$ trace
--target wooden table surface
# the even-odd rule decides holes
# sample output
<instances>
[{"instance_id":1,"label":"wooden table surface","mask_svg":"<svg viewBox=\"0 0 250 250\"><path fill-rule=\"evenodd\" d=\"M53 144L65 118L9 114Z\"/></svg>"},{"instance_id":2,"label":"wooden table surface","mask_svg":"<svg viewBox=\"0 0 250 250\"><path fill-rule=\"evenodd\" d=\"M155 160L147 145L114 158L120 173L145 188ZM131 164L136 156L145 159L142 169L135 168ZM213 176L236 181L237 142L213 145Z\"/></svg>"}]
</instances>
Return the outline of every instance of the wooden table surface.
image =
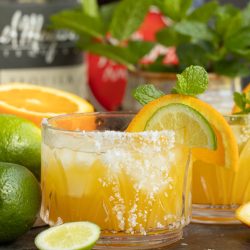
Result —
<instances>
[{"instance_id":1,"label":"wooden table surface","mask_svg":"<svg viewBox=\"0 0 250 250\"><path fill-rule=\"evenodd\" d=\"M161 248L161 250L165 249L172 250L250 250L250 228L242 225L230 225L226 226L218 225L211 225L191 224L185 228L183 238L182 240L168 247ZM36 228L31 230L26 234L18 240L13 243L8 245L0 246L0 250L35 250L34 239L37 234L46 228Z\"/></svg>"}]
</instances>

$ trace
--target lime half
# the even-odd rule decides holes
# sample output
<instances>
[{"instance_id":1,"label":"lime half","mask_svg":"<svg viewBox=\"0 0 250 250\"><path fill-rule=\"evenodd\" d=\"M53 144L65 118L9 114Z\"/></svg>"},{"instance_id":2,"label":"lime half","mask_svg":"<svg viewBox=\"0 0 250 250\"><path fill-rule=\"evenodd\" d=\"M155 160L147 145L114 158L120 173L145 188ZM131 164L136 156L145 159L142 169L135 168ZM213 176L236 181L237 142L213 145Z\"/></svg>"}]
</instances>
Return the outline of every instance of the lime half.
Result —
<instances>
[{"instance_id":1,"label":"lime half","mask_svg":"<svg viewBox=\"0 0 250 250\"><path fill-rule=\"evenodd\" d=\"M42 232L37 236L35 240L35 244L39 250L87 250L92 248L98 239L100 235L100 228L96 225L92 223L88 222L73 222L71 223L66 223L62 225L53 227L46 230Z\"/></svg>"},{"instance_id":2,"label":"lime half","mask_svg":"<svg viewBox=\"0 0 250 250\"><path fill-rule=\"evenodd\" d=\"M203 148L216 149L216 136L212 127L203 115L191 107L184 104L178 103L174 103L162 107L159 109L150 117L145 126L145 130L174 130L176 134L176 141L187 145L191 147L199 147Z\"/></svg>"}]
</instances>

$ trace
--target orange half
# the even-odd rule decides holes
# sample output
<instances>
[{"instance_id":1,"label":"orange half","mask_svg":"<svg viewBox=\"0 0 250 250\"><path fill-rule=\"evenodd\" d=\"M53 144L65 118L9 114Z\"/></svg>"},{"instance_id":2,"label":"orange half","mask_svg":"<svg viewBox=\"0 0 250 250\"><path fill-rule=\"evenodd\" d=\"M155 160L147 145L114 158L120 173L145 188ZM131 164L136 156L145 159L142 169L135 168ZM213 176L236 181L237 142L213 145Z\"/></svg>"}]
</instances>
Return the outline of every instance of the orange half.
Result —
<instances>
[{"instance_id":1,"label":"orange half","mask_svg":"<svg viewBox=\"0 0 250 250\"><path fill-rule=\"evenodd\" d=\"M41 120L46 117L52 117L61 114L71 113L88 112L92 112L94 109L90 103L78 96L64 91L52 88L28 84L23 84L13 83L15 84L0 85L0 113L14 114L21 117L28 119L32 121L40 127Z\"/></svg>"},{"instance_id":2,"label":"orange half","mask_svg":"<svg viewBox=\"0 0 250 250\"><path fill-rule=\"evenodd\" d=\"M136 132L145 130L146 125L153 115L160 109L170 104L177 103L184 104L192 108L197 111L207 119L207 120L213 127L217 137L217 148L215 151L203 148L197 148L193 149L193 155L196 160L201 160L208 163L212 163L218 165L223 166L229 169L237 170L238 166L238 151L237 142L232 130L227 122L221 114L212 107L206 103L196 98L188 96L176 95L166 95L155 100L149 103L143 107L131 122L126 130L132 132Z\"/></svg>"}]
</instances>

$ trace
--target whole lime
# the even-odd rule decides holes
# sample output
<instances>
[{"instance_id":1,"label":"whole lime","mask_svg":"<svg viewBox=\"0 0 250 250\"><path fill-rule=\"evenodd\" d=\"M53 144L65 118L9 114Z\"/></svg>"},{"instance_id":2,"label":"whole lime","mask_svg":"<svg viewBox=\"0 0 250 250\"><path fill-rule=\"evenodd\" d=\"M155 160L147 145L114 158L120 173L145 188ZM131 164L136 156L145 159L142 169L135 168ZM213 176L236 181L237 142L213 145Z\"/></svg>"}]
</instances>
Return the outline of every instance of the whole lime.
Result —
<instances>
[{"instance_id":1,"label":"whole lime","mask_svg":"<svg viewBox=\"0 0 250 250\"><path fill-rule=\"evenodd\" d=\"M0 117L0 162L7 162L19 164L27 167L30 171L34 173L38 179L40 175L41 157L41 130L35 125L31 122L22 118L13 115L1 114Z\"/></svg>"},{"instance_id":2,"label":"whole lime","mask_svg":"<svg viewBox=\"0 0 250 250\"><path fill-rule=\"evenodd\" d=\"M0 162L0 230L0 243L8 242L14 240L29 230L34 223L38 212L40 208L41 200L41 195L40 186L34 175L26 168L20 165L10 163Z\"/></svg>"}]
</instances>

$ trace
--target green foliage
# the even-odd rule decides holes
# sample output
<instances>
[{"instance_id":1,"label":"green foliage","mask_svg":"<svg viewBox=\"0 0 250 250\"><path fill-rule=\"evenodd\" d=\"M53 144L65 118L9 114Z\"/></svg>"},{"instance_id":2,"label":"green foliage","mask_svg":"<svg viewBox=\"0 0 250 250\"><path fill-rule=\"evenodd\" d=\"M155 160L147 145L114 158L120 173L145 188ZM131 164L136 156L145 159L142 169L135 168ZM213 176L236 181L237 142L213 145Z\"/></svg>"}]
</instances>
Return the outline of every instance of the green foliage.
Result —
<instances>
[{"instance_id":1,"label":"green foliage","mask_svg":"<svg viewBox=\"0 0 250 250\"><path fill-rule=\"evenodd\" d=\"M93 17L92 17L77 9L72 9L74 10L66 10L52 16L51 19L53 27L59 29L66 29L71 30L78 34L82 36L88 35L97 38L103 38L105 35L105 31L103 26L99 18Z\"/></svg>"},{"instance_id":2,"label":"green foliage","mask_svg":"<svg viewBox=\"0 0 250 250\"><path fill-rule=\"evenodd\" d=\"M206 71L203 67L197 66L191 66L187 68L180 74L177 74L177 81L176 86L174 89L174 93L178 93L179 94L195 96L202 93L207 89L208 85L208 75Z\"/></svg>"},{"instance_id":3,"label":"green foliage","mask_svg":"<svg viewBox=\"0 0 250 250\"><path fill-rule=\"evenodd\" d=\"M176 93L184 95L188 95L195 96L202 93L207 89L208 83L208 75L206 71L203 67L197 66L191 66L187 68L182 72L183 73L177 75L177 80L175 88L173 88L172 93ZM144 105L160 97L166 95L161 90L157 89L154 85L146 84L144 85L138 86L133 93L133 97L141 104Z\"/></svg>"},{"instance_id":4,"label":"green foliage","mask_svg":"<svg viewBox=\"0 0 250 250\"><path fill-rule=\"evenodd\" d=\"M86 15L94 17L98 17L99 15L98 5L97 0L82 0L83 11Z\"/></svg>"},{"instance_id":5,"label":"green foliage","mask_svg":"<svg viewBox=\"0 0 250 250\"><path fill-rule=\"evenodd\" d=\"M211 1L207 3L206 3L192 11L192 13L186 18L189 20L194 20L199 22L204 23L208 22L213 15L215 10L218 8L218 2L216 1Z\"/></svg>"},{"instance_id":6,"label":"green foliage","mask_svg":"<svg viewBox=\"0 0 250 250\"><path fill-rule=\"evenodd\" d=\"M193 1L191 0L156 0L154 4L159 7L164 14L170 18L175 21L179 21L180 20L187 15L187 13L191 6Z\"/></svg>"},{"instance_id":7,"label":"green foliage","mask_svg":"<svg viewBox=\"0 0 250 250\"><path fill-rule=\"evenodd\" d=\"M127 68L133 71L134 70L135 70L134 66L137 62L138 58L129 51L129 49L124 47L122 48L116 47L111 45L99 43L94 43L96 44L89 44L89 45L85 47L85 49L94 54L100 55L100 54L108 58L112 58L115 61L126 66L127 66Z\"/></svg>"},{"instance_id":8,"label":"green foliage","mask_svg":"<svg viewBox=\"0 0 250 250\"><path fill-rule=\"evenodd\" d=\"M134 90L133 95L133 96L140 104L144 105L160 97L166 95L160 90L155 88L155 86L150 84L146 84L144 85L139 86Z\"/></svg>"},{"instance_id":9,"label":"green foliage","mask_svg":"<svg viewBox=\"0 0 250 250\"><path fill-rule=\"evenodd\" d=\"M250 101L249 96L248 96L244 93L235 92L234 95L234 100L235 104L239 107L241 111L237 114L246 114L250 113L250 107L249 109Z\"/></svg>"},{"instance_id":10,"label":"green foliage","mask_svg":"<svg viewBox=\"0 0 250 250\"><path fill-rule=\"evenodd\" d=\"M97 54L108 57L110 59L127 66L131 70L139 69L156 71L171 72L180 72L186 67L190 65L199 65L204 67L207 71L225 75L232 77L250 75L250 2L245 8L241 10L229 4L224 5L220 5L217 0L213 0L206 3L197 8L193 8L193 0L122 0L117 3L113 3L99 7L96 0L82 0L82 4L81 8L61 12L51 17L52 26L57 29L68 29L79 35L79 47ZM170 20L170 26L162 29L156 34L156 41L155 43L139 42L134 42L132 38L133 33L140 27L151 5L156 5ZM162 58L160 57L151 65L142 65L140 59L151 50L156 43L164 45L168 47L176 47L177 54L179 58L179 66L167 66L162 63Z\"/></svg>"},{"instance_id":11,"label":"green foliage","mask_svg":"<svg viewBox=\"0 0 250 250\"><path fill-rule=\"evenodd\" d=\"M145 41L130 41L128 44L128 48L131 53L137 57L137 63L139 63L139 60L149 53L153 48L155 45L154 43Z\"/></svg>"},{"instance_id":12,"label":"green foliage","mask_svg":"<svg viewBox=\"0 0 250 250\"><path fill-rule=\"evenodd\" d=\"M114 12L113 17L111 21L110 28L111 35L115 38L119 40L124 40L129 38L139 27L143 21L148 11L151 4L152 4L152 0L123 0L117 7Z\"/></svg>"}]
</instances>

